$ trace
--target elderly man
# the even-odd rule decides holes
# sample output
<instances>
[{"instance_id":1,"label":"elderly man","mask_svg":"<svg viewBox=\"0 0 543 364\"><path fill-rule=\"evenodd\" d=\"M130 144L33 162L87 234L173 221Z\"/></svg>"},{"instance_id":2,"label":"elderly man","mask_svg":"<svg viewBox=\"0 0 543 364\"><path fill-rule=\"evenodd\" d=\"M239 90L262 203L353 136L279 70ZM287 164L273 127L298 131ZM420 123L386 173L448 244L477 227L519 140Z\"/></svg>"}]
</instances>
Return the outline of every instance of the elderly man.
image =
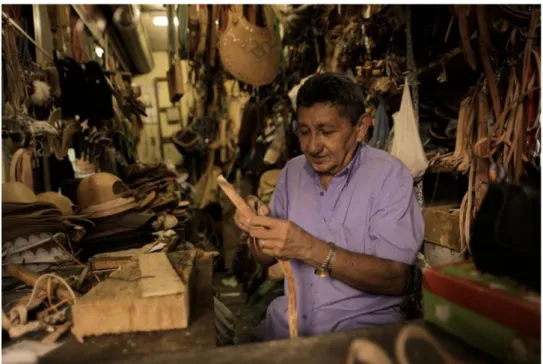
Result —
<instances>
[{"instance_id":1,"label":"elderly man","mask_svg":"<svg viewBox=\"0 0 543 364\"><path fill-rule=\"evenodd\" d=\"M387 153L360 142L364 134L364 108L362 91L353 81L341 75L328 73L311 77L301 88L297 96L297 132L303 154L289 161L281 171L269 209L251 197L247 199L259 216L248 218L236 212L235 223L258 242L252 252L262 264L269 266L277 260L290 260L295 277L300 335L307 336L394 323L403 319L400 307L410 279L409 266L413 264L423 239L424 225L421 209L415 198L412 174L402 162ZM266 318L254 333L258 340L288 339L287 298L281 295L270 304Z\"/></svg>"}]
</instances>

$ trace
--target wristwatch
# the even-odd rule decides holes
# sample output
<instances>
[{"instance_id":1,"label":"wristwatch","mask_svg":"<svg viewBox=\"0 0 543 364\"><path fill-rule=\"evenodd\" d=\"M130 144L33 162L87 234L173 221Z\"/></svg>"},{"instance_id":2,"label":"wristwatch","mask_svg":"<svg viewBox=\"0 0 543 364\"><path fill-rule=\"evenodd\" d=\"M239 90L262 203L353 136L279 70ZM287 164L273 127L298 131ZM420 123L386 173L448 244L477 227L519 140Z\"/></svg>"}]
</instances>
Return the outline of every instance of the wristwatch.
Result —
<instances>
[{"instance_id":1,"label":"wristwatch","mask_svg":"<svg viewBox=\"0 0 543 364\"><path fill-rule=\"evenodd\" d=\"M332 242L328 242L329 250L328 254L322 265L319 268L315 269L315 274L322 278L328 277L330 275L332 263L334 258L336 254L336 250L337 246L333 243Z\"/></svg>"}]
</instances>

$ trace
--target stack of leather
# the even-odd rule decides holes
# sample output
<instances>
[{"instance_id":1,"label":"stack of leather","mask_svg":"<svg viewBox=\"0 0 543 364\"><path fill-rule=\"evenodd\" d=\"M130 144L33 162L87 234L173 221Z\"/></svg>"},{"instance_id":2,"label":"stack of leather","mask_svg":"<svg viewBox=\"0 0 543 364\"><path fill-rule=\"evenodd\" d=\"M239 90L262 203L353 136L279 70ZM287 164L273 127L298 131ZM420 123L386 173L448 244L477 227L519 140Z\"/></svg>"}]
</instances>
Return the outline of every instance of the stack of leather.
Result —
<instances>
[{"instance_id":1,"label":"stack of leather","mask_svg":"<svg viewBox=\"0 0 543 364\"><path fill-rule=\"evenodd\" d=\"M178 221L174 216L168 215L159 216L148 209L156 195L156 191L144 191L132 190L127 184L117 177L108 173L96 173L82 180L77 189L77 200L82 213L86 214L95 224L95 228L85 238L82 242L82 258L87 259L97 254L141 247L154 241L156 231L175 230L178 226Z\"/></svg>"},{"instance_id":2,"label":"stack of leather","mask_svg":"<svg viewBox=\"0 0 543 364\"><path fill-rule=\"evenodd\" d=\"M9 182L2 185L2 253L4 262L21 264L36 272L41 272L61 265L72 264L76 262L72 248L72 243L77 243L83 238L87 231L94 227L94 223L83 216L74 214L71 201L58 193L46 193L36 196L32 190L22 183L18 182Z\"/></svg>"},{"instance_id":3,"label":"stack of leather","mask_svg":"<svg viewBox=\"0 0 543 364\"><path fill-rule=\"evenodd\" d=\"M129 167L129 171L124 179L127 183L135 192L137 196L143 196L154 192L155 194L148 208L158 214L171 214L179 218L185 218L185 214L187 207L191 204L186 201L182 201L176 193L170 191L169 185L174 184L177 176L165 166L143 167L138 165L134 165Z\"/></svg>"}]
</instances>

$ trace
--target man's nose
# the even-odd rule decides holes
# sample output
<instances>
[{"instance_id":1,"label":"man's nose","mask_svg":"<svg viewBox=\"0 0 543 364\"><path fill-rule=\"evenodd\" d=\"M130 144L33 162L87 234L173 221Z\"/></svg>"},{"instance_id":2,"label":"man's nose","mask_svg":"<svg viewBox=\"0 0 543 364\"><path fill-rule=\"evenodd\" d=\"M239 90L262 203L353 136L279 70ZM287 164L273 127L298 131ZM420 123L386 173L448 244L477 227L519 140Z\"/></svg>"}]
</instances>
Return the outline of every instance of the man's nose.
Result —
<instances>
[{"instance_id":1,"label":"man's nose","mask_svg":"<svg viewBox=\"0 0 543 364\"><path fill-rule=\"evenodd\" d=\"M320 140L321 139L316 136L312 136L309 138L308 147L308 152L312 154L316 154L320 152L322 148L322 144Z\"/></svg>"}]
</instances>

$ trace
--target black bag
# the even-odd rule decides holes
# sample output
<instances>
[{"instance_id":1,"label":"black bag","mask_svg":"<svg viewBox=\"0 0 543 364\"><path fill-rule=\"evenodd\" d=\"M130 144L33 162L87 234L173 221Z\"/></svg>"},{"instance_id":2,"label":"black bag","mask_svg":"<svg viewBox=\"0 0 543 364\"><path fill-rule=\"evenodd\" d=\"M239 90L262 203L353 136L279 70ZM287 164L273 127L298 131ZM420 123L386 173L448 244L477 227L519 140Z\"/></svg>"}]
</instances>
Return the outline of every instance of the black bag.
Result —
<instances>
[{"instance_id":1,"label":"black bag","mask_svg":"<svg viewBox=\"0 0 543 364\"><path fill-rule=\"evenodd\" d=\"M471 234L471 247L474 263L479 271L497 276L507 276L527 286L540 293L541 277L540 273L541 265L540 253L541 249L541 208L539 183L529 183L523 182L520 186L506 183L490 183L488 192L472 225Z\"/></svg>"},{"instance_id":2,"label":"black bag","mask_svg":"<svg viewBox=\"0 0 543 364\"><path fill-rule=\"evenodd\" d=\"M89 96L87 79L83 68L76 61L71 58L67 57L63 59L59 59L55 57L55 63L60 79L61 96L62 118L74 118L78 114L81 120L87 120L89 113Z\"/></svg>"}]
</instances>

